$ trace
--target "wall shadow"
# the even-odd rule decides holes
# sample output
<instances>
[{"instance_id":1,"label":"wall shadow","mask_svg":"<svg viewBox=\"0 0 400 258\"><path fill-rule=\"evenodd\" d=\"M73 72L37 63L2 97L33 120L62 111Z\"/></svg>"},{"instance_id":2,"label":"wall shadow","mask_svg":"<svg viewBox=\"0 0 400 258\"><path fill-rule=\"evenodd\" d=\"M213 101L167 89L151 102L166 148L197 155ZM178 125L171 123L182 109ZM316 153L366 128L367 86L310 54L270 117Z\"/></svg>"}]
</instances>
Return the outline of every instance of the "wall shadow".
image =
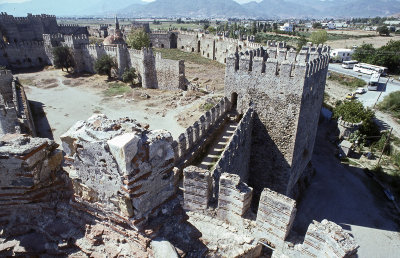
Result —
<instances>
[{"instance_id":1,"label":"wall shadow","mask_svg":"<svg viewBox=\"0 0 400 258\"><path fill-rule=\"evenodd\" d=\"M253 187L253 192L252 209L255 213L257 211L260 195L264 188L269 188L274 191L285 194L289 178L290 166L274 141L270 136L265 126L256 112L255 112L253 120L252 142L251 149L249 172L249 186Z\"/></svg>"},{"instance_id":2,"label":"wall shadow","mask_svg":"<svg viewBox=\"0 0 400 258\"><path fill-rule=\"evenodd\" d=\"M52 130L44 110L44 104L40 102L30 100L29 103L31 110L34 123L36 129L37 137L43 138L47 138L53 140L54 140L54 138Z\"/></svg>"}]
</instances>

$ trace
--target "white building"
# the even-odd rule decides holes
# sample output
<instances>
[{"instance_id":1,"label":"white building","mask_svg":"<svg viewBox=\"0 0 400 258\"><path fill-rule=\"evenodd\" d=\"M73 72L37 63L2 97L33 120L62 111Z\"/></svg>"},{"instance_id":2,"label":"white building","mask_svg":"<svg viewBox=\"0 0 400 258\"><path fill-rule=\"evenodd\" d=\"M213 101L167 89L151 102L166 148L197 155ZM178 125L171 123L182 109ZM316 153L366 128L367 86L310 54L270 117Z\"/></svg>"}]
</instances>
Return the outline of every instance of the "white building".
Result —
<instances>
[{"instance_id":1,"label":"white building","mask_svg":"<svg viewBox=\"0 0 400 258\"><path fill-rule=\"evenodd\" d=\"M286 23L282 26L280 26L280 30L283 31L289 32L293 32L294 28L292 23Z\"/></svg>"},{"instance_id":2,"label":"white building","mask_svg":"<svg viewBox=\"0 0 400 258\"><path fill-rule=\"evenodd\" d=\"M330 53L330 58L332 62L340 62L347 61L351 60L353 52L353 50L351 49L332 49Z\"/></svg>"}]
</instances>

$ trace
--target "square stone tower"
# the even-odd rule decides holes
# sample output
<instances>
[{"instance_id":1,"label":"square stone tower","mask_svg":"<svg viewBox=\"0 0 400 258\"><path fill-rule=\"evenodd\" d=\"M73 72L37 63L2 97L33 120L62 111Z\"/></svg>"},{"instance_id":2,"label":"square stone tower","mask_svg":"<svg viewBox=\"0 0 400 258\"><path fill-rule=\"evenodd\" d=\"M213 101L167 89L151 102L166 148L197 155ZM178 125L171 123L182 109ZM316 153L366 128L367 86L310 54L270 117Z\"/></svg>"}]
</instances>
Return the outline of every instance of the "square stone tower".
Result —
<instances>
[{"instance_id":1,"label":"square stone tower","mask_svg":"<svg viewBox=\"0 0 400 258\"><path fill-rule=\"evenodd\" d=\"M267 47L235 54L228 57L226 66L225 85L225 95L231 102L233 108L242 114L250 105L255 110L255 120L253 126L249 177L248 184L254 188L256 194L261 192L263 188L267 187L285 195L293 196L296 184L310 161L312 155L323 98L329 59L329 47L325 46L311 47L304 47L298 55L293 49L287 50L285 43L268 42Z\"/></svg>"}]
</instances>

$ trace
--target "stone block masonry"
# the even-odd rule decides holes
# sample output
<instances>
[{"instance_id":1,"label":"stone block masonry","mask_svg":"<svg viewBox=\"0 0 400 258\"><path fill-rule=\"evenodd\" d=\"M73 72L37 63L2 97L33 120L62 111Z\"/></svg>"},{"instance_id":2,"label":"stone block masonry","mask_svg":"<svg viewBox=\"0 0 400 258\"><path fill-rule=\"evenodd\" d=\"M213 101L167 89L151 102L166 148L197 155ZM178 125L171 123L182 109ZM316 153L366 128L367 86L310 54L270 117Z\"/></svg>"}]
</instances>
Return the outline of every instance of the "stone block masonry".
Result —
<instances>
[{"instance_id":1,"label":"stone block masonry","mask_svg":"<svg viewBox=\"0 0 400 258\"><path fill-rule=\"evenodd\" d=\"M237 104L237 111L242 114L250 107L254 108L255 116L252 135L249 184L253 187L258 196L265 187L286 195L291 196L294 187L311 158L311 154L313 149L320 110L322 103L329 58L329 48L322 46L302 50L297 56L293 56L292 51L287 51L283 43L278 45L239 53L228 57L225 76L225 96Z\"/></svg>"},{"instance_id":2,"label":"stone block masonry","mask_svg":"<svg viewBox=\"0 0 400 258\"><path fill-rule=\"evenodd\" d=\"M219 185L218 205L218 209L217 213L220 218L233 223L237 220L242 218L250 207L252 196L252 188L247 186L246 184L240 181L240 177L237 175L227 173L223 173L220 178Z\"/></svg>"},{"instance_id":3,"label":"stone block masonry","mask_svg":"<svg viewBox=\"0 0 400 258\"><path fill-rule=\"evenodd\" d=\"M245 113L234 132L227 145L222 153L220 158L217 162L214 169L213 174L217 181L219 180L219 176L224 172L228 172L239 176L241 181L247 183L249 175L249 165L251 149L251 135L253 124L254 112L250 107Z\"/></svg>"},{"instance_id":4,"label":"stone block masonry","mask_svg":"<svg viewBox=\"0 0 400 258\"><path fill-rule=\"evenodd\" d=\"M210 171L193 166L189 166L184 169L184 179L183 183L184 191L184 208L191 211L200 210L204 210L208 208L208 203L210 199L212 192L212 179Z\"/></svg>"},{"instance_id":5,"label":"stone block masonry","mask_svg":"<svg viewBox=\"0 0 400 258\"><path fill-rule=\"evenodd\" d=\"M28 100L27 100L25 92L24 87L21 86L17 80L14 80L12 73L8 70L0 70L0 134L15 133L25 133L36 137L36 133L32 116Z\"/></svg>"},{"instance_id":6,"label":"stone block masonry","mask_svg":"<svg viewBox=\"0 0 400 258\"><path fill-rule=\"evenodd\" d=\"M97 203L109 211L111 216L121 217L131 222L131 226L136 227L143 222L162 204L174 195L177 187L173 169L174 157L171 134L163 130L149 131L134 120L126 118L112 121L103 115L94 115L86 121L81 121L75 124L68 132L61 136L62 144L73 180L77 197L89 203Z\"/></svg>"},{"instance_id":7,"label":"stone block masonry","mask_svg":"<svg viewBox=\"0 0 400 258\"><path fill-rule=\"evenodd\" d=\"M304 256L309 257L333 257L337 258L342 257L349 257L356 254L358 247L354 240L348 233L344 232L342 228L336 224L327 220L323 220L321 223L314 221L308 228L304 242L301 246L301 252Z\"/></svg>"},{"instance_id":8,"label":"stone block masonry","mask_svg":"<svg viewBox=\"0 0 400 258\"><path fill-rule=\"evenodd\" d=\"M282 246L286 237L287 237L289 233L296 214L296 202L292 199L266 188L262 193L260 199L257 215L257 222L259 233L258 233L260 238L268 242L273 246Z\"/></svg>"},{"instance_id":9,"label":"stone block masonry","mask_svg":"<svg viewBox=\"0 0 400 258\"><path fill-rule=\"evenodd\" d=\"M57 144L53 141L47 139L27 137L19 134L7 134L0 136L0 224L8 222L13 219L11 213L6 211L9 209L13 210L26 205L39 202L48 201L54 196L47 194L49 190L65 184L62 179L57 177L56 174L60 169L63 158L62 152L57 149Z\"/></svg>"}]
</instances>

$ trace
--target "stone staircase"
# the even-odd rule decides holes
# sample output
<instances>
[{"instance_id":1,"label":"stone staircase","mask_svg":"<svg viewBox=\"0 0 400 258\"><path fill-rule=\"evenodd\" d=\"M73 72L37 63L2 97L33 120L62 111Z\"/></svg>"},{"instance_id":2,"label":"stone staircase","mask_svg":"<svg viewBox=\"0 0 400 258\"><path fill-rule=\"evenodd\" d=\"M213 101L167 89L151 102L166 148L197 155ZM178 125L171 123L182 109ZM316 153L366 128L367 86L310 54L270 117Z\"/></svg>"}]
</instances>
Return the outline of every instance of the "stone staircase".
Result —
<instances>
[{"instance_id":1,"label":"stone staircase","mask_svg":"<svg viewBox=\"0 0 400 258\"><path fill-rule=\"evenodd\" d=\"M228 120L224 126L223 130L216 136L216 140L212 144L208 151L207 155L203 159L198 167L209 170L214 166L220 157L225 148L237 127L239 120L239 115L236 113L230 113L226 115L228 116Z\"/></svg>"}]
</instances>

